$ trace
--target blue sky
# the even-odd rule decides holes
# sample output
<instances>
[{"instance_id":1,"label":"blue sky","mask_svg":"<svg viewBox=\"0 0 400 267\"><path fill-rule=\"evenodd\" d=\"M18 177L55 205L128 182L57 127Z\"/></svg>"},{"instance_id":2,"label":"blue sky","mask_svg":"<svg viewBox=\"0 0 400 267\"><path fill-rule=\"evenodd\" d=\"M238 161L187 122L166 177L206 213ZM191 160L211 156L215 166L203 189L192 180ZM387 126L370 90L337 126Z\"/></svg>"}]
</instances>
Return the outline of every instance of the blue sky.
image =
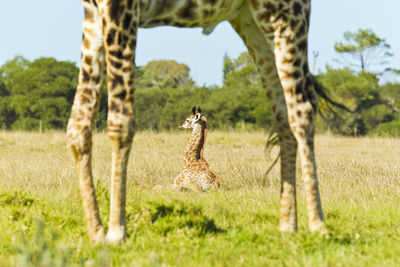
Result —
<instances>
[{"instance_id":1,"label":"blue sky","mask_svg":"<svg viewBox=\"0 0 400 267\"><path fill-rule=\"evenodd\" d=\"M67 60L78 62L80 57L81 23L83 12L80 0L2 0L0 4L0 65L17 55L22 55L31 60L43 56L54 57L60 60ZM345 31L354 31L360 28L370 28L379 36L385 39L390 44L395 55L390 65L400 69L400 36L399 32L400 22L400 0L313 0L312 5L309 51L318 51L316 70L324 70L326 64L337 66L333 59L340 57L333 50L334 42L341 40ZM152 29L143 29L139 31L137 52L136 56L138 65L143 65L153 59L173 59L190 67L193 79L199 84L222 84L222 63L225 52L231 57L236 57L247 49L228 23L224 22L220 24L210 36L201 35L201 29L181 29L169 27L160 27Z\"/></svg>"}]
</instances>

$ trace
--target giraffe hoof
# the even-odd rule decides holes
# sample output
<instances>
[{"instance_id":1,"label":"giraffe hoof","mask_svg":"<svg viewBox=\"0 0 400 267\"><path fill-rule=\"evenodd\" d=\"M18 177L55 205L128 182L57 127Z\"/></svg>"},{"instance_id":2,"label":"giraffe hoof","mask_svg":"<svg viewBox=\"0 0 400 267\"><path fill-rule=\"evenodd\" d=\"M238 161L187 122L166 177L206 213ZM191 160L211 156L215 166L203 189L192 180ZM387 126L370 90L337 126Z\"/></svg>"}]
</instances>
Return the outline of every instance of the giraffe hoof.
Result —
<instances>
[{"instance_id":1,"label":"giraffe hoof","mask_svg":"<svg viewBox=\"0 0 400 267\"><path fill-rule=\"evenodd\" d=\"M101 227L94 235L90 237L91 242L95 244L100 244L104 242L105 238L105 232L103 227Z\"/></svg>"},{"instance_id":2,"label":"giraffe hoof","mask_svg":"<svg viewBox=\"0 0 400 267\"><path fill-rule=\"evenodd\" d=\"M321 227L318 231L320 234L326 238L329 238L330 236L330 231L326 226L322 226L324 227Z\"/></svg>"},{"instance_id":3,"label":"giraffe hoof","mask_svg":"<svg viewBox=\"0 0 400 267\"><path fill-rule=\"evenodd\" d=\"M279 228L280 232L292 233L297 231L297 227L295 225L288 223L280 223L280 227Z\"/></svg>"},{"instance_id":4,"label":"giraffe hoof","mask_svg":"<svg viewBox=\"0 0 400 267\"><path fill-rule=\"evenodd\" d=\"M311 223L309 227L311 232L317 232L323 236L328 237L329 237L330 232L328 228L326 226L324 222L325 221L320 221L320 222L312 224Z\"/></svg>"},{"instance_id":5,"label":"giraffe hoof","mask_svg":"<svg viewBox=\"0 0 400 267\"><path fill-rule=\"evenodd\" d=\"M311 227L310 226L310 231L312 232L316 232L323 236L328 238L330 234L330 231L329 230L324 223L321 224L317 226Z\"/></svg>"},{"instance_id":6,"label":"giraffe hoof","mask_svg":"<svg viewBox=\"0 0 400 267\"><path fill-rule=\"evenodd\" d=\"M105 240L107 244L111 244L114 245L123 243L124 240L126 236L125 227L121 226L113 228L112 229L111 227L107 234Z\"/></svg>"},{"instance_id":7,"label":"giraffe hoof","mask_svg":"<svg viewBox=\"0 0 400 267\"><path fill-rule=\"evenodd\" d=\"M323 220L314 220L309 222L309 228L311 232L315 232L320 230L320 229L324 227L324 225L325 225Z\"/></svg>"}]
</instances>

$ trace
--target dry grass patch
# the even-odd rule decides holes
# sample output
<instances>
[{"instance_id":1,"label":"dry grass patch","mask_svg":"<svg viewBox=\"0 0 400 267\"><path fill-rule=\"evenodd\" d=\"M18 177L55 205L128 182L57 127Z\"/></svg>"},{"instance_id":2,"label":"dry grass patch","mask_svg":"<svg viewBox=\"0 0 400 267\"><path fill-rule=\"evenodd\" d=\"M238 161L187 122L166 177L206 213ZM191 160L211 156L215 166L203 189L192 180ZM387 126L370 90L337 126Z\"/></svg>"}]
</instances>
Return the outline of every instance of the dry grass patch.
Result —
<instances>
[{"instance_id":1,"label":"dry grass patch","mask_svg":"<svg viewBox=\"0 0 400 267\"><path fill-rule=\"evenodd\" d=\"M204 154L212 170L221 177L221 190L205 193L177 193L169 191L155 192L151 189L158 184L166 186L171 184L183 166L183 151L190 132L170 133L142 132L135 136L128 172L128 198L127 209L129 238L125 244L119 247L91 246L88 242L78 191L78 185L71 157L66 147L65 133L51 132L45 134L17 132L0 132L0 215L3 219L0 223L0 262L7 266L24 265L33 266L114 265L215 266L316 265L399 265L400 237L400 139L317 136L316 141L317 164L323 205L328 224L332 230L329 239L307 232L303 185L300 169L298 173L299 233L291 235L283 235L278 231L279 211L278 203L280 186L278 165L270 172L263 186L264 173L278 151L274 148L271 159L267 160L264 153L264 146L268 136L260 132L251 133L223 132L209 132ZM108 217L108 191L111 155L109 141L105 133L96 133L94 140L94 175L104 223Z\"/></svg>"}]
</instances>

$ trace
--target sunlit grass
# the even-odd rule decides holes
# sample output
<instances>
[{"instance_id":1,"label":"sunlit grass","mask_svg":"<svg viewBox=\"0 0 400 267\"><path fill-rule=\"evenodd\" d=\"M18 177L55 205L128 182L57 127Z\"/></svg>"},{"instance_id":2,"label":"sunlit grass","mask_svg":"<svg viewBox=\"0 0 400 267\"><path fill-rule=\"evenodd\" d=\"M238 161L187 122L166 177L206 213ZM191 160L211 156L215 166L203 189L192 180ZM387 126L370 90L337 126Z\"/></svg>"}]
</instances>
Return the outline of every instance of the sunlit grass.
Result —
<instances>
[{"instance_id":1,"label":"sunlit grass","mask_svg":"<svg viewBox=\"0 0 400 267\"><path fill-rule=\"evenodd\" d=\"M189 192L177 193L166 190L159 192L152 190L155 185L169 186L183 166L183 150L190 133L140 133L135 136L128 172L128 195L127 210L129 238L119 247L92 246L88 241L72 159L66 147L64 133L50 132L45 134L1 132L0 139L0 265L11 266L107 266L111 265L136 266L201 266L332 265L336 266L365 265L396 266L400 264L400 159L400 139L378 138L350 138L327 136L318 136L316 140L317 163L324 211L331 232L328 238L308 232L302 179L298 177L299 233L282 235L278 230L279 216L279 165L269 173L263 186L264 174L277 152L277 148L272 151L271 160L264 155L264 146L268 136L264 133L210 132L204 154L212 170L221 177L221 190L205 193ZM94 140L94 175L103 222L107 227L108 209L108 191L111 155L109 140L105 134L97 133Z\"/></svg>"}]
</instances>

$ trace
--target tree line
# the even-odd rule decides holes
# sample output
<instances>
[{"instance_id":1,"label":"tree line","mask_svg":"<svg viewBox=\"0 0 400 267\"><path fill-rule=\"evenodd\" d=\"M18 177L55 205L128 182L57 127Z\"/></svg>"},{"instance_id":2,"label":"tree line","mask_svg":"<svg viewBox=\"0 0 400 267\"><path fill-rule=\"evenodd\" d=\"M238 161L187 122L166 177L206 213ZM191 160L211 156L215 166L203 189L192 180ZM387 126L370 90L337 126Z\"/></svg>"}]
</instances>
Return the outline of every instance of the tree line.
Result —
<instances>
[{"instance_id":1,"label":"tree line","mask_svg":"<svg viewBox=\"0 0 400 267\"><path fill-rule=\"evenodd\" d=\"M136 125L139 130L151 129L156 131L175 129L187 115L193 105L200 105L205 112L211 129L231 129L250 130L272 128L273 122L270 107L265 91L261 84L260 77L247 51L235 59L225 56L223 63L224 69L223 75L224 81L222 86L199 86L194 83L189 74L190 70L188 66L169 60L159 60L150 62L144 66L136 67L135 84L135 101ZM337 53L348 54L357 61L361 59L360 69L355 69L356 63L338 68L326 67L325 71L315 77L332 98L348 107L351 112L335 108L324 101L320 102L320 115L317 120L317 130L321 132L327 129L335 133L349 135L383 134L397 136L400 131L400 83L380 83L383 73L390 71L396 75L396 70L387 67L383 62L374 64L374 67L383 66L383 71L368 70L368 65L375 61L392 55L388 51L391 47L369 30L360 30L355 33L345 33L345 42L334 44ZM79 70L75 63L66 61L58 61L53 58L41 58L30 61L21 56L17 56L0 67L0 129L16 130L65 129L76 89ZM105 84L96 121L96 127L101 130L106 129L107 109L107 89ZM369 58L369 51L378 49L382 54L374 53L375 58Z\"/></svg>"}]
</instances>

